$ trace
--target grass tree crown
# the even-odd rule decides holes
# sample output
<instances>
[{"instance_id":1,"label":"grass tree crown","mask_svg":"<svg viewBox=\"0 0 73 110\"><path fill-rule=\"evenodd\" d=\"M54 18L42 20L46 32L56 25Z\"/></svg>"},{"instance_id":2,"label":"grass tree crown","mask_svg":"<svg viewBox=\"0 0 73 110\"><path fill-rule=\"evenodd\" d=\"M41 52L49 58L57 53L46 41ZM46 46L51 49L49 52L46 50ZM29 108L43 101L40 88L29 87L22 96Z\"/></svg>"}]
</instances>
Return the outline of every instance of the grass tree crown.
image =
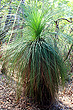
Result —
<instances>
[{"instance_id":1,"label":"grass tree crown","mask_svg":"<svg viewBox=\"0 0 73 110\"><path fill-rule=\"evenodd\" d=\"M41 38L41 35L44 35L42 33L44 30L47 22L50 18L52 16L48 14L48 8L45 12L42 8L40 9L36 6L31 5L33 6L26 6L26 7L22 5L22 7L24 11L24 16L23 14L24 18L25 27L27 27L27 32L28 30L27 34L28 32L30 36L29 35L30 38L28 39L32 38L30 39L35 40Z\"/></svg>"}]
</instances>

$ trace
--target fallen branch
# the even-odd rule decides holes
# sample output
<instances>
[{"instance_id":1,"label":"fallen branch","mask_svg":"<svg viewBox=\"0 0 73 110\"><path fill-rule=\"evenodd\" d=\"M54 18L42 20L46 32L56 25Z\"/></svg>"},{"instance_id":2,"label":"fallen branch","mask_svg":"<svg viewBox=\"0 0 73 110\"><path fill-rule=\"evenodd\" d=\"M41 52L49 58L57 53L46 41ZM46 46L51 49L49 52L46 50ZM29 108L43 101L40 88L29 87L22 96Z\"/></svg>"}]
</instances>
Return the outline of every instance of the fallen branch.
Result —
<instances>
[{"instance_id":1,"label":"fallen branch","mask_svg":"<svg viewBox=\"0 0 73 110\"><path fill-rule=\"evenodd\" d=\"M70 20L69 20L65 18L60 18L55 21L56 22L60 20L65 20L69 22L70 23L72 23L73 22L71 17Z\"/></svg>"}]
</instances>

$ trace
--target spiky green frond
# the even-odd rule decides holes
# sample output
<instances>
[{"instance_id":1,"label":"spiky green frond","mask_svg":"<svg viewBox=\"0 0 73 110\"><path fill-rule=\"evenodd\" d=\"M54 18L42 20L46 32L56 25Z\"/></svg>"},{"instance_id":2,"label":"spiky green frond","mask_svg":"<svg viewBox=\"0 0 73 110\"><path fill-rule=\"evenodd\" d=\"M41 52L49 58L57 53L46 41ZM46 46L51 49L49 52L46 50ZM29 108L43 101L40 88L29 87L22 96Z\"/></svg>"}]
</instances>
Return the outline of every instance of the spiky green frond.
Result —
<instances>
[{"instance_id":1,"label":"spiky green frond","mask_svg":"<svg viewBox=\"0 0 73 110\"><path fill-rule=\"evenodd\" d=\"M46 23L50 18L51 17L53 16L51 14L47 14L49 13L47 8L47 11L43 11L43 9L39 9L36 5L32 6L34 5L29 6L27 5L28 6L21 5L21 6L24 11L24 15L23 15L25 23L25 27L27 27L27 33L30 33L30 36L33 36L31 38L34 40L40 38L41 37L41 33L44 31L46 24ZM25 35L26 37L26 34L24 34ZM25 33L25 29L24 32Z\"/></svg>"},{"instance_id":2,"label":"spiky green frond","mask_svg":"<svg viewBox=\"0 0 73 110\"><path fill-rule=\"evenodd\" d=\"M37 102L39 99L39 101L43 100L43 92L44 94L49 93L53 98L55 95L55 94L58 90L59 81L61 80L62 84L64 84L65 72L65 68L64 68L65 66L63 61L62 60L61 56L58 55L58 54L53 47L50 46L46 41L42 39L37 39L39 40L29 42L23 41L20 42L16 45L9 47L8 46L9 50L10 51L8 51L5 59L9 62L11 63L11 67L13 68L17 68L17 69L19 72L23 82L27 82L26 84L27 88L26 93L27 95L30 94L30 96L35 98L36 97ZM36 94L39 93L39 95ZM45 99L48 100L48 98ZM47 93L46 91L47 89Z\"/></svg>"}]
</instances>

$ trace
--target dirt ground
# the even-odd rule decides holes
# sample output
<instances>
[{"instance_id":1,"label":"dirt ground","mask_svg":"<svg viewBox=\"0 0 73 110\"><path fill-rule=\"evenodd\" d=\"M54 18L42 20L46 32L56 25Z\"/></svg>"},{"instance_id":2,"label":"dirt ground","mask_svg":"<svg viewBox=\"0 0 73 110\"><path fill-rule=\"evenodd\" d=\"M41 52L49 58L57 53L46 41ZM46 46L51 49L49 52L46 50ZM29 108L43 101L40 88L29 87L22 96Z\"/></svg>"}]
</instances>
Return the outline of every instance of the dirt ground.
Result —
<instances>
[{"instance_id":1,"label":"dirt ground","mask_svg":"<svg viewBox=\"0 0 73 110\"><path fill-rule=\"evenodd\" d=\"M42 109L38 108L36 104L35 106L30 100L31 99L26 98L22 96L21 96L19 101L16 101L16 82L7 78L7 77L0 72L0 110L73 110L72 107L73 109L73 82L71 77L71 79L68 83L67 81L65 88L64 86L64 91L60 86L58 94L58 98L56 98L56 102L49 106L44 107L46 108L42 107Z\"/></svg>"}]
</instances>

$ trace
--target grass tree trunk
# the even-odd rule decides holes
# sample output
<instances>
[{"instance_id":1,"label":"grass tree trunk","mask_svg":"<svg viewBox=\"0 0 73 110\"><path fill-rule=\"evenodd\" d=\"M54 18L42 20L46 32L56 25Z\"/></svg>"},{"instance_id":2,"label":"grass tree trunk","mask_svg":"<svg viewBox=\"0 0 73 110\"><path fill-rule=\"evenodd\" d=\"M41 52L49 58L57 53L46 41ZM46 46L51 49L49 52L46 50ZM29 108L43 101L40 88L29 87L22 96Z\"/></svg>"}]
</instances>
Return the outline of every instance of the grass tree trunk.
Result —
<instances>
[{"instance_id":1,"label":"grass tree trunk","mask_svg":"<svg viewBox=\"0 0 73 110\"><path fill-rule=\"evenodd\" d=\"M24 86L26 81L27 82L26 87L27 88L26 92L27 96L32 97L34 100L34 102L38 102L38 104L43 105L48 105L53 101L55 100L55 97L58 90L58 83L60 79L59 80L60 74L63 82L64 80L64 75L61 71L62 68L60 64L62 64L63 65L60 58L59 57L53 48L49 46L49 44L43 39L40 38L35 41L30 43L31 51L31 53L28 64L27 64L25 69L23 71L22 76L22 80L24 80ZM24 76L24 72L26 73ZM26 75L26 79L25 77Z\"/></svg>"}]
</instances>

